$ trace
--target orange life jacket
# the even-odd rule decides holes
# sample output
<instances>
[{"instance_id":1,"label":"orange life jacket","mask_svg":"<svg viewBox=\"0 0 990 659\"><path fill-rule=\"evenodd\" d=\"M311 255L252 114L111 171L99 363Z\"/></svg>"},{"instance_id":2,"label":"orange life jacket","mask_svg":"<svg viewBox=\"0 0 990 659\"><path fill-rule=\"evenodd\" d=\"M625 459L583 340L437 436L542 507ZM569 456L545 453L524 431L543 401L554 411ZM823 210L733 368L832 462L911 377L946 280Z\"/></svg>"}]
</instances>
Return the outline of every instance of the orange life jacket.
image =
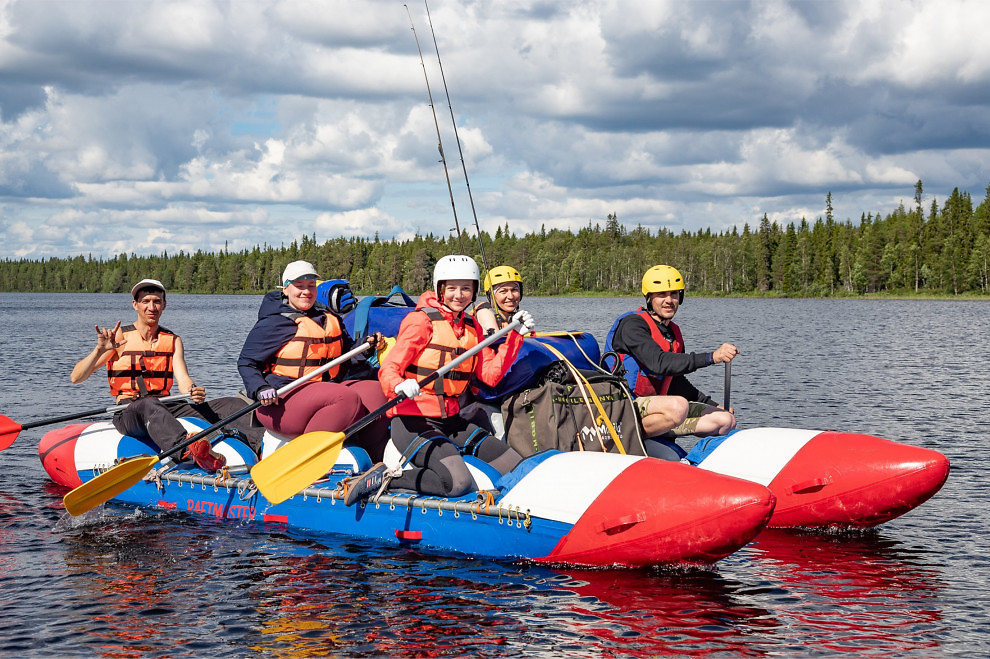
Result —
<instances>
[{"instance_id":1,"label":"orange life jacket","mask_svg":"<svg viewBox=\"0 0 990 659\"><path fill-rule=\"evenodd\" d=\"M297 324L296 333L276 354L269 371L274 374L296 379L318 368L329 361L341 355L343 351L343 331L338 316L327 312L325 327L321 327L317 322L307 315L299 313L285 314ZM340 370L340 366L336 366L323 375L323 379L328 381L334 379Z\"/></svg>"},{"instance_id":2,"label":"orange life jacket","mask_svg":"<svg viewBox=\"0 0 990 659\"><path fill-rule=\"evenodd\" d=\"M666 395L672 381L672 376L660 376L649 371L639 363L639 368L633 392L635 396ZM662 333L651 315L645 310L634 312L644 319L650 331L652 339L666 352L684 353L684 345L681 333L678 326L671 321L668 325L674 336L673 342L669 341Z\"/></svg>"},{"instance_id":3,"label":"orange life jacket","mask_svg":"<svg viewBox=\"0 0 990 659\"><path fill-rule=\"evenodd\" d=\"M431 340L404 372L405 377L420 380L429 375L476 345L478 341L471 318L465 318L466 327L462 337L457 337L452 326L438 309L427 307L417 310L426 314L432 324L432 335ZM396 409L396 413L412 413L430 417L447 418L447 406L445 398L456 402L457 398L466 391L473 373L477 357L466 360L444 375L423 386L419 395L410 401L415 411L410 410L405 401Z\"/></svg>"},{"instance_id":4,"label":"orange life jacket","mask_svg":"<svg viewBox=\"0 0 990 659\"><path fill-rule=\"evenodd\" d=\"M175 347L175 334L164 328L159 327L157 342L153 348L144 340L133 323L122 328L124 344L115 350L116 356L106 363L111 394L115 399L124 396L130 398L141 396L168 396L173 382L173 368L172 363Z\"/></svg>"}]
</instances>

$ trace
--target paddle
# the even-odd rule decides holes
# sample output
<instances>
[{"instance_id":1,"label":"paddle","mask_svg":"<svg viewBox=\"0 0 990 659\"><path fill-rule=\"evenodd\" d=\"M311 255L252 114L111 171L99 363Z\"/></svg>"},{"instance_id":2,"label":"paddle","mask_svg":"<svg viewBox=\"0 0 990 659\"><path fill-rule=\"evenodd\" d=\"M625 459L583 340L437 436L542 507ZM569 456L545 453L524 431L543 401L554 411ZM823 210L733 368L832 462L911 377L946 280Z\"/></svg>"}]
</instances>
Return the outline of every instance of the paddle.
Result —
<instances>
[{"instance_id":1,"label":"paddle","mask_svg":"<svg viewBox=\"0 0 990 659\"><path fill-rule=\"evenodd\" d=\"M730 392L731 370L731 361L725 362L724 385L724 402L723 406L726 411L730 410Z\"/></svg>"},{"instance_id":2,"label":"paddle","mask_svg":"<svg viewBox=\"0 0 990 659\"><path fill-rule=\"evenodd\" d=\"M73 516L81 514L109 500L139 482L155 464L164 458L183 450L193 443L259 407L261 403L257 401L236 412L190 437L167 451L155 456L140 456L128 459L70 491L63 498L65 509ZM375 338L372 334L361 345L307 374L285 385L277 390L277 394L281 397L311 379L348 360L366 350L374 345Z\"/></svg>"},{"instance_id":3,"label":"paddle","mask_svg":"<svg viewBox=\"0 0 990 659\"><path fill-rule=\"evenodd\" d=\"M8 449L18 436L20 431L52 424L94 416L107 413L112 413L124 409L127 405L117 405L109 407L97 409L24 424L20 424L3 415L0 415L0 450ZM188 399L190 394L179 394L161 398L161 402L167 402Z\"/></svg>"},{"instance_id":4,"label":"paddle","mask_svg":"<svg viewBox=\"0 0 990 659\"><path fill-rule=\"evenodd\" d=\"M298 436L255 465L251 470L252 479L259 490L270 503L277 504L293 496L326 474L333 466L346 439L361 430L405 398L401 393L341 432L315 431ZM456 358L419 381L421 387L437 379L520 325L520 321L514 321Z\"/></svg>"}]
</instances>

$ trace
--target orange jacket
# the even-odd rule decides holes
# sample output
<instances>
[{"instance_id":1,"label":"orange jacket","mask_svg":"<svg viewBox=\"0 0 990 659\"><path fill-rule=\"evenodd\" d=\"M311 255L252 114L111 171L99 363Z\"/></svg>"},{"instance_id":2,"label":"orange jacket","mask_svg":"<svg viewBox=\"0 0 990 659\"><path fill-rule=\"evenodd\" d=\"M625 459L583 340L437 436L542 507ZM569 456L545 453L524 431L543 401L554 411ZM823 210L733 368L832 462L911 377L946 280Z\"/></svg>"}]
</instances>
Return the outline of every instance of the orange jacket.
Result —
<instances>
[{"instance_id":1,"label":"orange jacket","mask_svg":"<svg viewBox=\"0 0 990 659\"><path fill-rule=\"evenodd\" d=\"M294 314L290 317L297 325L296 334L279 349L270 368L270 373L296 379L316 369L342 354L343 338L343 330L336 314L326 313L326 327L322 327L310 317L302 314ZM338 365L323 375L323 380L332 380L341 369Z\"/></svg>"},{"instance_id":2,"label":"orange jacket","mask_svg":"<svg viewBox=\"0 0 990 659\"><path fill-rule=\"evenodd\" d=\"M106 364L111 394L114 398L124 397L131 398L148 395L157 396L168 396L173 382L173 370L172 363L175 347L175 334L164 328L159 327L157 344L153 348L143 339L133 323L122 328L124 344L115 350L115 354Z\"/></svg>"},{"instance_id":3,"label":"orange jacket","mask_svg":"<svg viewBox=\"0 0 990 659\"><path fill-rule=\"evenodd\" d=\"M408 378L422 379L438 368L482 340L481 331L470 318L461 313L456 314L441 306L434 292L428 291L420 295L416 312L409 313L401 323L394 347L389 351L380 368L379 379L386 397L394 398L396 385ZM495 386L516 357L522 345L522 336L513 330L497 350L487 347L453 371L446 374L441 384L424 386L419 396L402 402L388 412L388 416L405 415L425 416L435 418L456 415L459 411L458 397L468 385L471 376L490 386Z\"/></svg>"}]
</instances>

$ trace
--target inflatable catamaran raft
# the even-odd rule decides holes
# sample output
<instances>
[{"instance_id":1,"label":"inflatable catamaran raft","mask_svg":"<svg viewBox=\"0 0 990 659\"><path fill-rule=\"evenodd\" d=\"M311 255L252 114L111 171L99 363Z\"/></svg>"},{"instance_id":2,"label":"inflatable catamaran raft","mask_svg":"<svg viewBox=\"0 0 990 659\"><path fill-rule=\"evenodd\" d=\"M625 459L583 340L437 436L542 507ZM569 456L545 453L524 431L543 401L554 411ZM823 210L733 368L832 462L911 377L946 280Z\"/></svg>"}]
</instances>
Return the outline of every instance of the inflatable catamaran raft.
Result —
<instances>
[{"instance_id":1,"label":"inflatable catamaran raft","mask_svg":"<svg viewBox=\"0 0 990 659\"><path fill-rule=\"evenodd\" d=\"M504 478L468 456L477 491L450 500L390 490L370 503L344 507L338 484L372 465L364 450L346 447L326 476L293 497L274 505L255 489L248 471L258 458L236 438L216 443L231 468L217 477L190 465L165 462L114 498L123 503L290 526L434 551L504 559L595 566L643 566L670 563L711 563L745 545L764 527L868 527L883 523L916 507L935 494L948 477L949 461L936 451L862 434L779 428L753 428L699 441L687 456L688 464L611 453L547 451L530 457ZM130 456L155 454L151 445L119 434L109 422L75 424L46 434L38 447L44 468L58 484L76 488ZM523 351L500 385L504 390L479 393L493 398L524 386L555 357L544 345L549 342L582 368L599 362L598 342L587 333L526 339ZM266 436L265 454L289 438ZM190 430L201 430L203 421L183 419Z\"/></svg>"},{"instance_id":2,"label":"inflatable catamaran raft","mask_svg":"<svg viewBox=\"0 0 990 659\"><path fill-rule=\"evenodd\" d=\"M229 470L219 475L207 474L190 464L165 464L136 485L116 496L115 501L147 507L296 527L307 532L324 532L435 552L568 565L639 567L675 563L711 563L746 545L764 527L773 510L775 497L762 485L676 463L619 454L549 451L529 458L502 479L483 463L469 461L477 491L460 498L445 499L404 492L386 492L376 500L345 507L338 483L372 465L362 448L345 448L327 477L278 505L271 505L252 485L247 469L257 458L237 439L225 439L214 446L227 457ZM43 436L39 449L44 468L57 483L73 489L112 466L117 459L155 451L142 441L119 434L109 422L71 425ZM190 431L199 430L198 420L183 419Z\"/></svg>"}]
</instances>

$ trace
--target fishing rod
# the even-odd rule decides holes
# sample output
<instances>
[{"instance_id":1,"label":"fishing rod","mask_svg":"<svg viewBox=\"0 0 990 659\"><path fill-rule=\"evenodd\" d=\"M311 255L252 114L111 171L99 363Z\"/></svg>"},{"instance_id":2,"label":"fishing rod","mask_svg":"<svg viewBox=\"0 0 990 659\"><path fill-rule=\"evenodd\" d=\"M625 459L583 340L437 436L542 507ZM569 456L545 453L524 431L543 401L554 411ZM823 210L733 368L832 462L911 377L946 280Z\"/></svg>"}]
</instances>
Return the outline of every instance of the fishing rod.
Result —
<instances>
[{"instance_id":1,"label":"fishing rod","mask_svg":"<svg viewBox=\"0 0 990 659\"><path fill-rule=\"evenodd\" d=\"M440 156L440 161L443 165L455 223L455 229L458 235L458 242L461 253L464 253L463 240L457 216L455 202L448 170L445 157L439 125L426 70L422 52L418 38L408 6L404 4L407 12L419 55L428 93L429 103L433 114L438 140L438 149Z\"/></svg>"},{"instance_id":2,"label":"fishing rod","mask_svg":"<svg viewBox=\"0 0 990 659\"><path fill-rule=\"evenodd\" d=\"M481 231L476 212L461 145L447 85L444 74L441 60L427 0L424 0L424 4L428 18L432 36L437 54L437 58L454 132L470 203L478 238L482 263L487 272L489 269L485 253Z\"/></svg>"}]
</instances>

